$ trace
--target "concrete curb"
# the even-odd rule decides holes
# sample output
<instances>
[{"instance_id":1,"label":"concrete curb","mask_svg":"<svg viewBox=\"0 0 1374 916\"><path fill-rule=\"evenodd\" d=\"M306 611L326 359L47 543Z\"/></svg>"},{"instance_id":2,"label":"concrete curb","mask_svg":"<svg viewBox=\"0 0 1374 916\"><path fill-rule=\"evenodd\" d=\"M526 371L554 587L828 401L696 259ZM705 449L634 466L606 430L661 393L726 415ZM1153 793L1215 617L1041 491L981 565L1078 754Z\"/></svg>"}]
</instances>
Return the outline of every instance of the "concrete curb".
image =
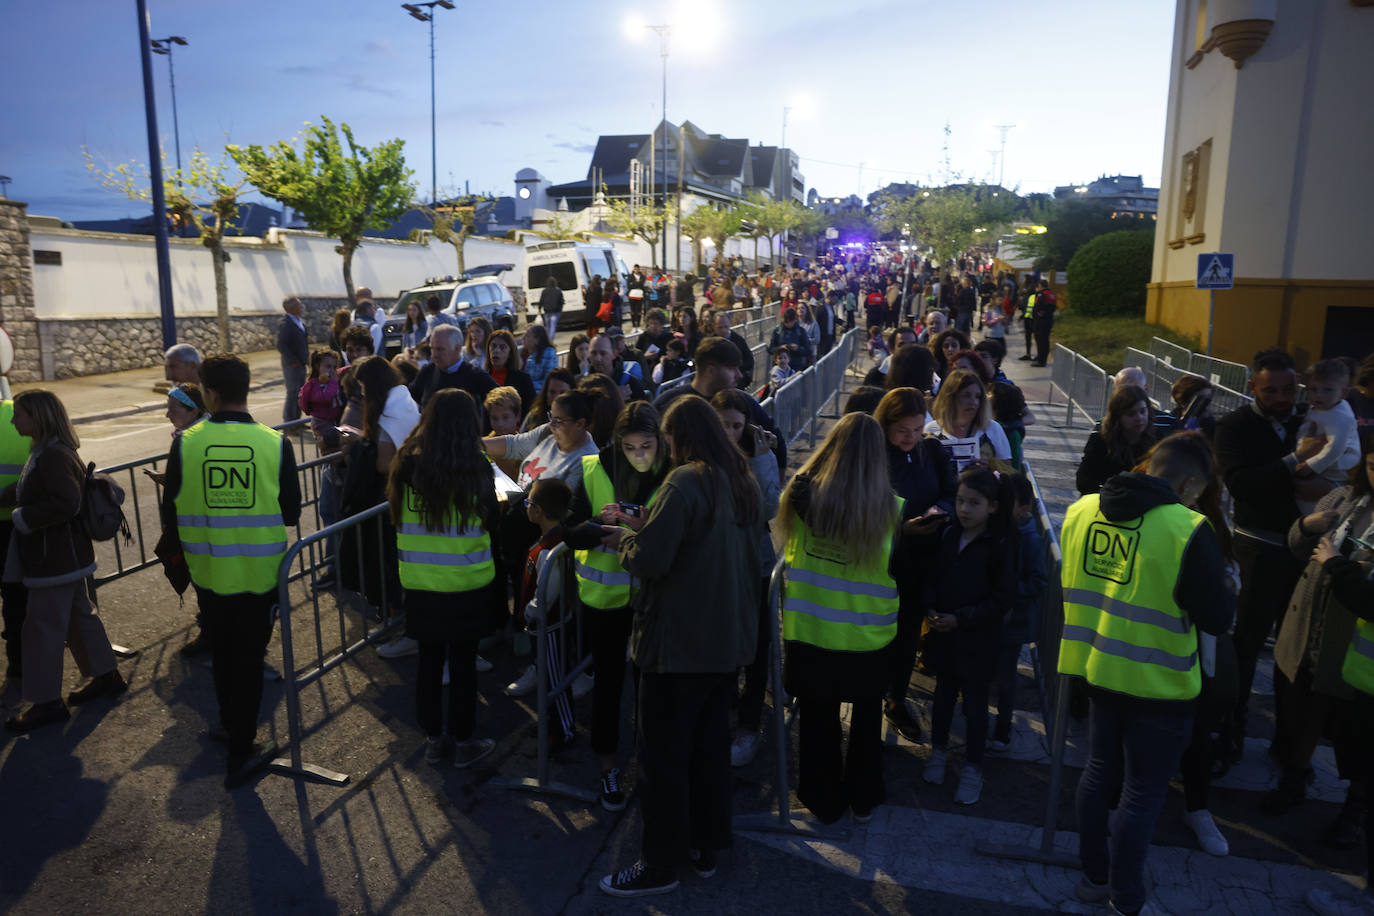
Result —
<instances>
[{"instance_id":1,"label":"concrete curb","mask_svg":"<svg viewBox=\"0 0 1374 916\"><path fill-rule=\"evenodd\" d=\"M129 416L166 407L166 398L155 401L79 416L71 418L72 425L76 425ZM284 385L284 379L277 379L250 386L249 391L257 391L272 387Z\"/></svg>"}]
</instances>

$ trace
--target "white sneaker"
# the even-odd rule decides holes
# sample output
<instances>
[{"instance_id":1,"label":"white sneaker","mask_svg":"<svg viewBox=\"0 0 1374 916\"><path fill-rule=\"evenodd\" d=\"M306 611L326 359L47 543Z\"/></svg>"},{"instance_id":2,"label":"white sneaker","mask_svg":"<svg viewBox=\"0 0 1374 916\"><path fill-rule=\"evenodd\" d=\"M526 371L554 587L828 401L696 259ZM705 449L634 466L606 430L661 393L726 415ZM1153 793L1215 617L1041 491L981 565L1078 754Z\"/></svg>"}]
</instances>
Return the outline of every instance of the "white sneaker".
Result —
<instances>
[{"instance_id":1,"label":"white sneaker","mask_svg":"<svg viewBox=\"0 0 1374 916\"><path fill-rule=\"evenodd\" d=\"M528 696L536 690L537 684L536 666L530 665L525 670L517 679L506 686L503 692L512 697L521 697Z\"/></svg>"},{"instance_id":2,"label":"white sneaker","mask_svg":"<svg viewBox=\"0 0 1374 916\"><path fill-rule=\"evenodd\" d=\"M572 696L574 700L580 700L593 690L594 684L594 676L584 673L574 680L571 690Z\"/></svg>"},{"instance_id":3,"label":"white sneaker","mask_svg":"<svg viewBox=\"0 0 1374 916\"><path fill-rule=\"evenodd\" d=\"M1202 849L1213 856L1223 857L1229 854L1229 845L1226 839L1218 829L1210 812L1205 809L1185 813L1183 819L1186 825L1194 832Z\"/></svg>"},{"instance_id":4,"label":"white sneaker","mask_svg":"<svg viewBox=\"0 0 1374 916\"><path fill-rule=\"evenodd\" d=\"M731 766L736 767L746 766L753 760L757 753L760 740L759 736L755 733L750 732L739 735L731 743Z\"/></svg>"},{"instance_id":5,"label":"white sneaker","mask_svg":"<svg viewBox=\"0 0 1374 916\"><path fill-rule=\"evenodd\" d=\"M982 767L965 763L963 768L954 799L956 804L968 806L977 803L980 798L983 781Z\"/></svg>"},{"instance_id":6,"label":"white sneaker","mask_svg":"<svg viewBox=\"0 0 1374 916\"><path fill-rule=\"evenodd\" d=\"M377 651L379 656L385 658L400 658L418 653L418 642L404 635L400 635L391 641L378 647Z\"/></svg>"},{"instance_id":7,"label":"white sneaker","mask_svg":"<svg viewBox=\"0 0 1374 916\"><path fill-rule=\"evenodd\" d=\"M1312 910L1322 916L1367 916L1374 913L1374 897L1367 890L1359 893L1353 898L1326 890L1313 888L1305 895L1305 901Z\"/></svg>"},{"instance_id":8,"label":"white sneaker","mask_svg":"<svg viewBox=\"0 0 1374 916\"><path fill-rule=\"evenodd\" d=\"M947 761L947 751L943 748L933 748L924 768L922 777L925 782L934 785L942 785L946 779Z\"/></svg>"},{"instance_id":9,"label":"white sneaker","mask_svg":"<svg viewBox=\"0 0 1374 916\"><path fill-rule=\"evenodd\" d=\"M492 663L479 655L475 657L475 670L479 673L484 673L489 672L494 668L493 663Z\"/></svg>"}]
</instances>

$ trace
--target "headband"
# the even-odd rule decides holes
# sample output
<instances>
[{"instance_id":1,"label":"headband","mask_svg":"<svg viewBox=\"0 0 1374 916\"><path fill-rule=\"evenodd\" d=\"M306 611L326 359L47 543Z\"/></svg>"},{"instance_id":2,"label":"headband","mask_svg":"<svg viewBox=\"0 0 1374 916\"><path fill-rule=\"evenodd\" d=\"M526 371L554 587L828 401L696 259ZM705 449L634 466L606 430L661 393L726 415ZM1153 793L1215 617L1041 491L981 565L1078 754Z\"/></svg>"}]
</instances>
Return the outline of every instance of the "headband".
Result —
<instances>
[{"instance_id":1,"label":"headband","mask_svg":"<svg viewBox=\"0 0 1374 916\"><path fill-rule=\"evenodd\" d=\"M175 399L188 408L195 410L200 410L193 400L180 386L169 389L169 396Z\"/></svg>"}]
</instances>

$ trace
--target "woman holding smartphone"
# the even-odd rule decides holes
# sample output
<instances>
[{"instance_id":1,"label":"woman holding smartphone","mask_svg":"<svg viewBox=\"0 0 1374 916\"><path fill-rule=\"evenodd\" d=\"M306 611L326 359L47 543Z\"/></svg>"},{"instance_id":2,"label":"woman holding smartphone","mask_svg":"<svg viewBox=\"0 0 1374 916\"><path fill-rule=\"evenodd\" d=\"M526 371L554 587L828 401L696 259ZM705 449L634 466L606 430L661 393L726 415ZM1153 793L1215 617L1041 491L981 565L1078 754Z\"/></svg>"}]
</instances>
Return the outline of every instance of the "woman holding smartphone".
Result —
<instances>
[{"instance_id":1,"label":"woman holding smartphone","mask_svg":"<svg viewBox=\"0 0 1374 916\"><path fill-rule=\"evenodd\" d=\"M631 630L633 581L613 549L602 544L607 524L640 531L666 472L667 454L660 435L658 413L648 402L626 404L615 422L611 443L594 455L582 456L582 477L575 489L564 539L574 551L575 576L580 601L586 610L581 620L595 665L591 742L600 763L600 798L603 809L621 811L626 804L617 757L626 654Z\"/></svg>"}]
</instances>

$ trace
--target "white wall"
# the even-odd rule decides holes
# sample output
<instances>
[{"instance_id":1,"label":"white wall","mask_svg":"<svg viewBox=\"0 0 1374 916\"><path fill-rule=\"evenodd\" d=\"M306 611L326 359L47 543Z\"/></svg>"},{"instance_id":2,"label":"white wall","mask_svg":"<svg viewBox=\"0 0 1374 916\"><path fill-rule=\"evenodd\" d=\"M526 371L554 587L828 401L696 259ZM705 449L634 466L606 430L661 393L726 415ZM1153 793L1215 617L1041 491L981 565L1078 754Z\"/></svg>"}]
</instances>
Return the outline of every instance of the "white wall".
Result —
<instances>
[{"instance_id":1,"label":"white wall","mask_svg":"<svg viewBox=\"0 0 1374 916\"><path fill-rule=\"evenodd\" d=\"M32 229L31 248L62 253L62 265L34 264L34 296L36 313L39 318L156 315L159 311L155 250L153 237L59 229ZM334 251L337 241L312 232L274 229L267 240L251 238L227 240L226 278L231 312L276 311L286 295L320 296L345 295L341 257ZM354 285L371 287L377 296L391 297L431 276L457 273L456 254L451 246L431 239L426 244L368 238L353 256ZM175 311L181 315L208 315L216 312L211 254L195 239L173 239L170 250ZM509 285L523 286L523 245L474 237L465 246L467 267L510 262L516 269L499 277Z\"/></svg>"}]
</instances>

